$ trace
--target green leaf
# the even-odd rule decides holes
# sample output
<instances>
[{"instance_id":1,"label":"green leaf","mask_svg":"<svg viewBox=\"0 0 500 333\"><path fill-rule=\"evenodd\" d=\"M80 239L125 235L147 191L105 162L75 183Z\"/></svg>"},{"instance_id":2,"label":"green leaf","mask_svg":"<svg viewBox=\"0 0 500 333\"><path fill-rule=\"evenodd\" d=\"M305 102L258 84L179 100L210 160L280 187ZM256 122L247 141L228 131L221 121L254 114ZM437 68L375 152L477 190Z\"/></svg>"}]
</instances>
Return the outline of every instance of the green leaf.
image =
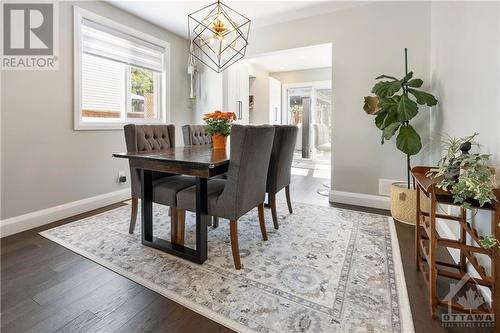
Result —
<instances>
[{"instance_id":1,"label":"green leaf","mask_svg":"<svg viewBox=\"0 0 500 333\"><path fill-rule=\"evenodd\" d=\"M388 126L396 122L398 122L397 116L397 112L393 111L395 112L389 112L385 118L381 128L379 129L384 129Z\"/></svg>"},{"instance_id":2,"label":"green leaf","mask_svg":"<svg viewBox=\"0 0 500 333\"><path fill-rule=\"evenodd\" d=\"M418 112L418 106L415 102L410 99L405 95L403 95L400 99L398 104L397 115L399 121L402 122L407 121L415 117Z\"/></svg>"},{"instance_id":3,"label":"green leaf","mask_svg":"<svg viewBox=\"0 0 500 333\"><path fill-rule=\"evenodd\" d=\"M398 81L398 79L392 76L385 75L381 75L377 77L376 76L376 80L385 78L390 79L394 81Z\"/></svg>"},{"instance_id":4,"label":"green leaf","mask_svg":"<svg viewBox=\"0 0 500 333\"><path fill-rule=\"evenodd\" d=\"M413 72L409 72L401 81L406 82L408 82L413 76Z\"/></svg>"},{"instance_id":5,"label":"green leaf","mask_svg":"<svg viewBox=\"0 0 500 333\"><path fill-rule=\"evenodd\" d=\"M401 125L401 123L397 121L395 122L394 122L385 127L383 131L383 135L384 139L389 140L392 138Z\"/></svg>"},{"instance_id":6,"label":"green leaf","mask_svg":"<svg viewBox=\"0 0 500 333\"><path fill-rule=\"evenodd\" d=\"M411 125L408 125L400 127L398 135L396 141L396 145L399 150L408 155L415 155L422 149L421 139L418 133L414 129Z\"/></svg>"},{"instance_id":7,"label":"green leaf","mask_svg":"<svg viewBox=\"0 0 500 333\"><path fill-rule=\"evenodd\" d=\"M386 99L381 99L379 102L379 106L381 110L378 112L375 118L375 123L378 128L382 130L389 125L393 123L398 121L397 116L397 109L398 103L400 96L396 96Z\"/></svg>"},{"instance_id":8,"label":"green leaf","mask_svg":"<svg viewBox=\"0 0 500 333\"><path fill-rule=\"evenodd\" d=\"M388 113L387 112L379 111L376 115L375 119L375 123L377 127L378 128L382 130L384 128L383 125L386 117Z\"/></svg>"},{"instance_id":9,"label":"green leaf","mask_svg":"<svg viewBox=\"0 0 500 333\"><path fill-rule=\"evenodd\" d=\"M413 79L409 81L407 82L409 83L407 83L409 87L413 87L418 88L422 86L423 82L421 79Z\"/></svg>"},{"instance_id":10,"label":"green leaf","mask_svg":"<svg viewBox=\"0 0 500 333\"><path fill-rule=\"evenodd\" d=\"M437 104L437 99L432 95L428 93L418 90L410 88L408 88L408 92L415 96L417 103L421 105L433 106Z\"/></svg>"},{"instance_id":11,"label":"green leaf","mask_svg":"<svg viewBox=\"0 0 500 333\"><path fill-rule=\"evenodd\" d=\"M382 109L390 110L392 109L396 110L401 96L396 95L391 97L385 98L379 98L379 107Z\"/></svg>"},{"instance_id":12,"label":"green leaf","mask_svg":"<svg viewBox=\"0 0 500 333\"><path fill-rule=\"evenodd\" d=\"M391 96L402 88L402 83L399 81L382 81L375 84L375 85L372 90L372 93L376 94L378 97L382 98L386 98Z\"/></svg>"}]
</instances>

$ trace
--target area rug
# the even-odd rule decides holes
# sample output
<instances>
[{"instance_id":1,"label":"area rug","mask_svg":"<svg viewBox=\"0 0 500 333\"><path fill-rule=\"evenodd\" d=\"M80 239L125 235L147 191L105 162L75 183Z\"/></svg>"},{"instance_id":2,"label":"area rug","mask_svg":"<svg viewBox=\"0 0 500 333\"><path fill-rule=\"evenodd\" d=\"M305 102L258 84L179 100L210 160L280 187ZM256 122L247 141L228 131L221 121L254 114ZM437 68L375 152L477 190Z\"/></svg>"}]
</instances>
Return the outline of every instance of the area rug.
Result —
<instances>
[{"instance_id":1,"label":"area rug","mask_svg":"<svg viewBox=\"0 0 500 333\"><path fill-rule=\"evenodd\" d=\"M239 271L234 269L230 245L228 221L221 219L218 229L209 228L209 245L208 260L201 266L144 246L140 242L140 216L135 234L128 234L130 206L125 206L69 224L45 231L41 235L193 310L236 331L251 332L413 332L413 325L394 226L392 219L378 215L342 209L295 203L293 214L289 214L284 203L278 205L280 229L276 231L272 226L270 213L266 208L266 219L269 238L268 242L262 242L256 210L250 212L238 221L239 246L243 268ZM168 210L165 206L154 205L154 234L169 240L169 221ZM194 244L194 215L188 212L186 230L186 244Z\"/></svg>"}]
</instances>

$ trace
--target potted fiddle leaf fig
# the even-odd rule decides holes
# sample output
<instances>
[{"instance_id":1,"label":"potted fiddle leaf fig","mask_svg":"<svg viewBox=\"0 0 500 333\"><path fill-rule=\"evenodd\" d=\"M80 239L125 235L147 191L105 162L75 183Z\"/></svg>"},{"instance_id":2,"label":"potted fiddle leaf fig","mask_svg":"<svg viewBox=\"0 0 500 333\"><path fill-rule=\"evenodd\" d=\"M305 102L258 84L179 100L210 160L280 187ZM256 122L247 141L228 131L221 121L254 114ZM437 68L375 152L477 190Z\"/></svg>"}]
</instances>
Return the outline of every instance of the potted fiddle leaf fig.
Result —
<instances>
[{"instance_id":1,"label":"potted fiddle leaf fig","mask_svg":"<svg viewBox=\"0 0 500 333\"><path fill-rule=\"evenodd\" d=\"M422 148L422 144L420 136L410 122L418 114L420 106L435 106L438 101L433 95L419 89L423 84L423 80L414 77L413 71L408 71L407 52L405 47L405 74L403 78L399 79L393 76L381 75L376 78L377 82L371 91L376 95L365 97L364 109L367 113L375 116L375 125L381 130L381 143L391 139L396 136L396 148L406 155L407 182L405 188L403 183L393 183L391 189L391 212L394 218L400 221L415 224L415 216L416 194L410 183L410 162L411 156L418 154Z\"/></svg>"}]
</instances>

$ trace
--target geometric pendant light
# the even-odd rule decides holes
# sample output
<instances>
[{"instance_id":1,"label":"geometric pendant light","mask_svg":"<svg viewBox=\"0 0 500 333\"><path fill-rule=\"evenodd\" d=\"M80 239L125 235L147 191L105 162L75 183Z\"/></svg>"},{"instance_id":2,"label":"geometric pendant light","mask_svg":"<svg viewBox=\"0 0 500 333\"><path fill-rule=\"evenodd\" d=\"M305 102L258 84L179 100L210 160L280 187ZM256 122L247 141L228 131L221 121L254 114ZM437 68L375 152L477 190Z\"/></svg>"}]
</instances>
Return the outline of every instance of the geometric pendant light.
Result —
<instances>
[{"instance_id":1,"label":"geometric pendant light","mask_svg":"<svg viewBox=\"0 0 500 333\"><path fill-rule=\"evenodd\" d=\"M192 42L193 46L191 54L213 70L219 73L226 69L237 61L245 56L250 26L250 20L219 1L216 2L188 15L188 20L189 38Z\"/></svg>"}]
</instances>

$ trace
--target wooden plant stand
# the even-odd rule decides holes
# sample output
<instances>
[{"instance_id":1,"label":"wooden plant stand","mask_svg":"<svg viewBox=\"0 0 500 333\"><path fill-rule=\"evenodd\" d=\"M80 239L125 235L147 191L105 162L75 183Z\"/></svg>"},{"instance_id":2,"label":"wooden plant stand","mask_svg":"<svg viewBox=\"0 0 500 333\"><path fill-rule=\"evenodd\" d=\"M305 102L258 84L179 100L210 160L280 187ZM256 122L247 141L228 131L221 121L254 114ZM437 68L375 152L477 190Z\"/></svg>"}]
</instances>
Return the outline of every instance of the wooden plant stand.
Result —
<instances>
[{"instance_id":1,"label":"wooden plant stand","mask_svg":"<svg viewBox=\"0 0 500 333\"><path fill-rule=\"evenodd\" d=\"M439 180L428 177L427 174L432 168L417 166L412 169L412 176L417 189L416 200L417 210L415 235L416 269L423 273L428 286L431 312L431 317L436 319L438 306L452 309L457 312L470 313L482 313L495 314L495 318L500 318L500 293L496 290L500 284L500 261L499 250L497 246L491 249L484 249L479 242L482 238L467 220L465 209L461 208L459 216L437 213L438 204L455 205L450 193L435 186ZM491 308L483 305L476 310L466 309L461 305L450 300L438 299L436 291L436 279L440 276L461 281L467 273L468 263L479 273L479 277L475 277L466 282L474 288L478 285L487 287L491 290L492 298ZM441 238L436 229L436 219L444 219L457 222L460 227L460 234L458 239ZM491 229L496 238L500 240L500 204L496 203L492 205L486 205L480 208L476 204L472 208L492 210ZM436 254L438 247L452 248L460 251L460 259L458 263L437 261ZM491 274L478 262L476 254L486 255L491 260ZM422 194L429 200L429 212L421 211ZM496 190L496 195L500 200L500 190Z\"/></svg>"}]
</instances>

